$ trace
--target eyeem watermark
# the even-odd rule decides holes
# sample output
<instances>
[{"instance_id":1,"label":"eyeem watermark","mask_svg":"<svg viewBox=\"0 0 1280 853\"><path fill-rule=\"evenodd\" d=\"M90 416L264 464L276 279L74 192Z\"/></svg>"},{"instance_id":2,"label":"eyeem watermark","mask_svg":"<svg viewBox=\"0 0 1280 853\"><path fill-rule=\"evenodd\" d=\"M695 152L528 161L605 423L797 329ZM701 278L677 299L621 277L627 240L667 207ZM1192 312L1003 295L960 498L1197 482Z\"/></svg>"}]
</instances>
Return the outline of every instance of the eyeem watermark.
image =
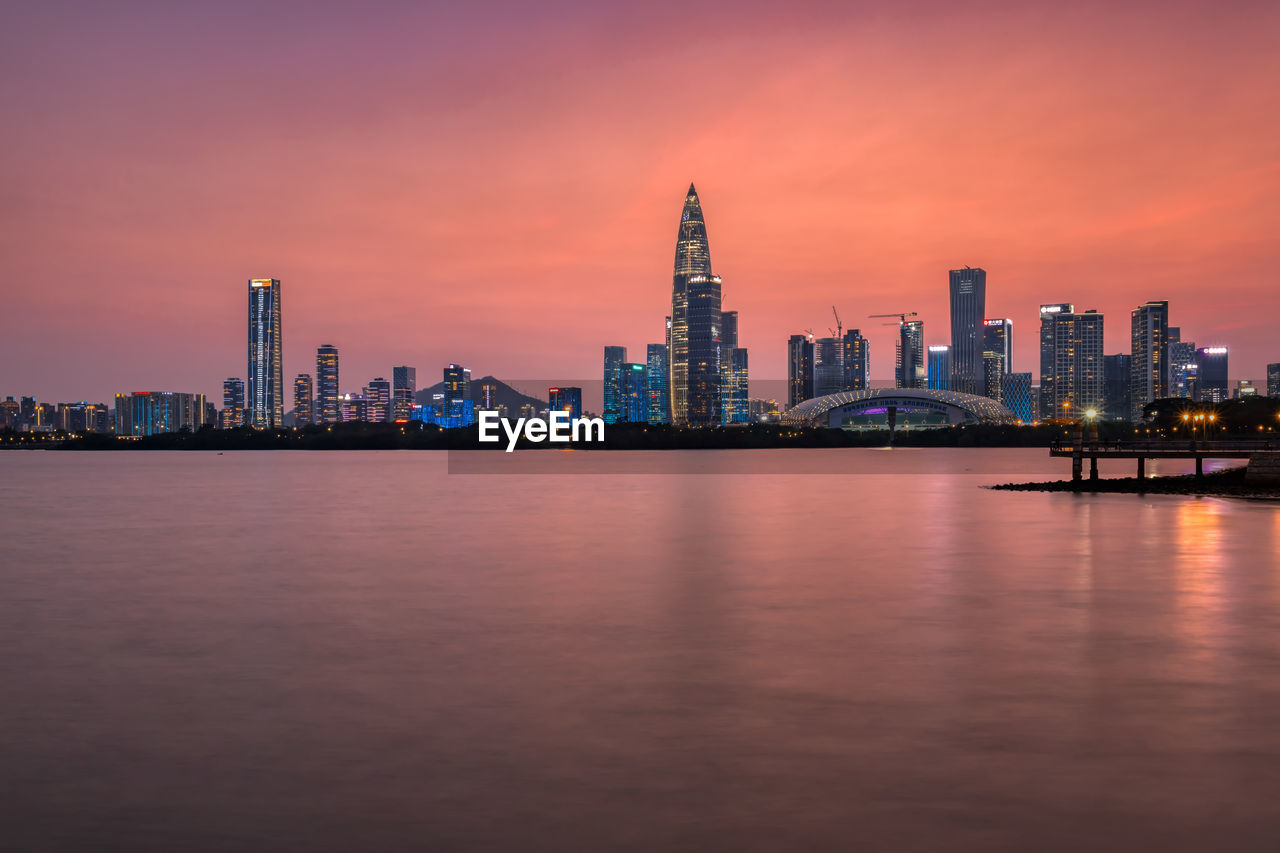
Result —
<instances>
[{"instance_id":1,"label":"eyeem watermark","mask_svg":"<svg viewBox=\"0 0 1280 853\"><path fill-rule=\"evenodd\" d=\"M478 412L479 442L496 443L503 439L498 430L499 425L507 438L506 452L512 453L521 435L529 442L539 443L545 440L552 443L604 441L604 421L600 418L571 418L569 412L556 410L549 412L547 419L536 417L517 419L513 424L509 419L499 416L497 412L485 410Z\"/></svg>"}]
</instances>

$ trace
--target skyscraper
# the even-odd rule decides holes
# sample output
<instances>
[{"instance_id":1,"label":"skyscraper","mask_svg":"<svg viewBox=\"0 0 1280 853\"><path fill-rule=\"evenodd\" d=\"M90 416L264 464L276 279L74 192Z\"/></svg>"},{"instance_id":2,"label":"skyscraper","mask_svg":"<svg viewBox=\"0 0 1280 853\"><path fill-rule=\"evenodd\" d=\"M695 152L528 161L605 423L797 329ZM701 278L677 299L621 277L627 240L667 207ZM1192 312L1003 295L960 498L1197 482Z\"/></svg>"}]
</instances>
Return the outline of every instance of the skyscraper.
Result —
<instances>
[{"instance_id":1,"label":"skyscraper","mask_svg":"<svg viewBox=\"0 0 1280 853\"><path fill-rule=\"evenodd\" d=\"M747 348L733 347L725 352L724 359L728 366L725 371L722 398L722 415L724 424L743 423L749 421L749 374Z\"/></svg>"},{"instance_id":2,"label":"skyscraper","mask_svg":"<svg viewBox=\"0 0 1280 853\"><path fill-rule=\"evenodd\" d=\"M814 384L813 393L815 398L844 391L843 343L841 339L834 337L823 337L813 340L813 368Z\"/></svg>"},{"instance_id":3,"label":"skyscraper","mask_svg":"<svg viewBox=\"0 0 1280 853\"><path fill-rule=\"evenodd\" d=\"M952 375L951 348L946 345L932 345L927 348L927 388L933 390L948 390Z\"/></svg>"},{"instance_id":4,"label":"skyscraper","mask_svg":"<svg viewBox=\"0 0 1280 853\"><path fill-rule=\"evenodd\" d=\"M1280 363L1269 363L1267 366L1267 397L1280 399Z\"/></svg>"},{"instance_id":5,"label":"skyscraper","mask_svg":"<svg viewBox=\"0 0 1280 853\"><path fill-rule=\"evenodd\" d=\"M154 391L138 391L131 394L116 394L115 399L114 431L119 436L145 436L189 430L196 431L203 425L206 409L204 395L176 392Z\"/></svg>"},{"instance_id":6,"label":"skyscraper","mask_svg":"<svg viewBox=\"0 0 1280 853\"><path fill-rule=\"evenodd\" d=\"M245 425L245 383L241 378L225 378L223 385L223 406L220 426L224 429L231 429Z\"/></svg>"},{"instance_id":7,"label":"skyscraper","mask_svg":"<svg viewBox=\"0 0 1280 853\"><path fill-rule=\"evenodd\" d=\"M549 411L563 411L569 414L570 418L575 419L582 416L582 387L563 387L552 387L548 389L549 401L548 405Z\"/></svg>"},{"instance_id":8,"label":"skyscraper","mask_svg":"<svg viewBox=\"0 0 1280 853\"><path fill-rule=\"evenodd\" d=\"M300 426L306 426L314 423L313 379L310 373L298 373L294 381L294 405L295 425Z\"/></svg>"},{"instance_id":9,"label":"skyscraper","mask_svg":"<svg viewBox=\"0 0 1280 853\"><path fill-rule=\"evenodd\" d=\"M1074 418L1084 411L1101 408L1104 402L1103 379L1103 343L1104 315L1092 310L1077 314L1071 304L1041 305L1041 418Z\"/></svg>"},{"instance_id":10,"label":"skyscraper","mask_svg":"<svg viewBox=\"0 0 1280 853\"><path fill-rule=\"evenodd\" d=\"M248 424L256 428L276 428L283 425L284 407L281 313L281 283L275 279L249 279L247 411Z\"/></svg>"},{"instance_id":11,"label":"skyscraper","mask_svg":"<svg viewBox=\"0 0 1280 853\"><path fill-rule=\"evenodd\" d=\"M385 422L391 420L391 405L392 383L381 377L375 377L366 387L365 392L368 408L368 420L372 422Z\"/></svg>"},{"instance_id":12,"label":"skyscraper","mask_svg":"<svg viewBox=\"0 0 1280 853\"><path fill-rule=\"evenodd\" d=\"M1140 420L1145 404L1168 396L1168 301L1149 301L1131 311L1131 420Z\"/></svg>"},{"instance_id":13,"label":"skyscraper","mask_svg":"<svg viewBox=\"0 0 1280 853\"><path fill-rule=\"evenodd\" d=\"M1129 420L1132 416L1130 387L1131 377L1131 355L1125 353L1103 356L1104 403L1103 408L1104 417L1108 420L1120 421Z\"/></svg>"},{"instance_id":14,"label":"skyscraper","mask_svg":"<svg viewBox=\"0 0 1280 853\"><path fill-rule=\"evenodd\" d=\"M1015 373L1009 372L1001 375L1001 394L1000 401L1015 414L1018 419L1024 423L1030 423L1035 420L1034 401L1031 385L1032 374L1028 372Z\"/></svg>"},{"instance_id":15,"label":"skyscraper","mask_svg":"<svg viewBox=\"0 0 1280 853\"><path fill-rule=\"evenodd\" d=\"M850 329L845 331L842 342L843 348L844 390L861 390L869 388L869 344L858 329Z\"/></svg>"},{"instance_id":16,"label":"skyscraper","mask_svg":"<svg viewBox=\"0 0 1280 853\"><path fill-rule=\"evenodd\" d=\"M603 409L602 416L605 423L610 424L623 420L624 367L627 362L627 352L625 347L617 346L605 346L603 364Z\"/></svg>"},{"instance_id":17,"label":"skyscraper","mask_svg":"<svg viewBox=\"0 0 1280 853\"><path fill-rule=\"evenodd\" d=\"M897 343L895 371L895 387L906 388L923 388L927 383L927 370L923 340L923 321L903 321L899 325L899 339ZM952 360L953 382L955 373L955 354L953 349L951 356Z\"/></svg>"},{"instance_id":18,"label":"skyscraper","mask_svg":"<svg viewBox=\"0 0 1280 853\"><path fill-rule=\"evenodd\" d=\"M409 366L394 366L393 370L392 385L392 398L393 420L398 421L408 421L412 416L412 411L416 389L416 368Z\"/></svg>"},{"instance_id":19,"label":"skyscraper","mask_svg":"<svg viewBox=\"0 0 1280 853\"><path fill-rule=\"evenodd\" d=\"M1229 399L1228 377L1229 351L1227 346L1212 346L1199 349L1197 355L1199 399L1206 402L1219 403Z\"/></svg>"},{"instance_id":20,"label":"skyscraper","mask_svg":"<svg viewBox=\"0 0 1280 853\"><path fill-rule=\"evenodd\" d=\"M985 314L986 273L984 269L967 267L950 271L951 354L953 375L950 390L979 395L986 394L982 374L983 321Z\"/></svg>"},{"instance_id":21,"label":"skyscraper","mask_svg":"<svg viewBox=\"0 0 1280 853\"><path fill-rule=\"evenodd\" d=\"M981 357L982 361L982 372L986 389L985 395L1002 402L1004 386L1002 376L1011 372L1012 348L1012 321L1006 318L984 319L982 329L983 337Z\"/></svg>"},{"instance_id":22,"label":"skyscraper","mask_svg":"<svg viewBox=\"0 0 1280 853\"><path fill-rule=\"evenodd\" d=\"M695 187L691 184L686 195L678 233L673 276L671 337L669 355L671 373L670 388L673 422L678 425L712 425L720 423L721 279L712 272L704 217Z\"/></svg>"},{"instance_id":23,"label":"skyscraper","mask_svg":"<svg viewBox=\"0 0 1280 853\"><path fill-rule=\"evenodd\" d=\"M621 416L619 420L634 423L646 423L648 405L645 376L646 365L638 363L624 363L622 367L621 400Z\"/></svg>"},{"instance_id":24,"label":"skyscraper","mask_svg":"<svg viewBox=\"0 0 1280 853\"><path fill-rule=\"evenodd\" d=\"M646 388L647 404L646 415L648 423L661 424L670 422L670 403L669 388L670 374L668 362L668 350L666 344L649 344L647 348L646 369Z\"/></svg>"},{"instance_id":25,"label":"skyscraper","mask_svg":"<svg viewBox=\"0 0 1280 853\"><path fill-rule=\"evenodd\" d=\"M812 341L804 335L796 334L788 338L788 408L814 397L814 376L813 372L814 348Z\"/></svg>"},{"instance_id":26,"label":"skyscraper","mask_svg":"<svg viewBox=\"0 0 1280 853\"><path fill-rule=\"evenodd\" d=\"M340 423L343 419L340 403L339 380L339 353L336 347L329 344L318 346L316 360L316 412L318 422L324 424Z\"/></svg>"},{"instance_id":27,"label":"skyscraper","mask_svg":"<svg viewBox=\"0 0 1280 853\"><path fill-rule=\"evenodd\" d=\"M1180 327L1168 327L1168 375L1167 394L1171 397L1189 398L1193 396L1191 381L1192 368L1196 363L1196 347L1194 342L1182 340Z\"/></svg>"},{"instance_id":28,"label":"skyscraper","mask_svg":"<svg viewBox=\"0 0 1280 853\"><path fill-rule=\"evenodd\" d=\"M470 401L471 370L459 364L449 363L443 370L443 395L441 417L441 423L449 427L469 425L474 419L474 408Z\"/></svg>"}]
</instances>

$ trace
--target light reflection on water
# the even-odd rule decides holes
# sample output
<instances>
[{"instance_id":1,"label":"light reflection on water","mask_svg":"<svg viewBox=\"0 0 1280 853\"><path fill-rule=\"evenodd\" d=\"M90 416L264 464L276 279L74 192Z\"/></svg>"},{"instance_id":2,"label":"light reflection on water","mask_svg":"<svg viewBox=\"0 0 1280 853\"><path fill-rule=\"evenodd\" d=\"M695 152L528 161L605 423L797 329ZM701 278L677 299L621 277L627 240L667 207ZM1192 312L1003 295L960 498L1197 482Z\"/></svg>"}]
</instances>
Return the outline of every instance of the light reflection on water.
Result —
<instances>
[{"instance_id":1,"label":"light reflection on water","mask_svg":"<svg viewBox=\"0 0 1280 853\"><path fill-rule=\"evenodd\" d=\"M1064 476L1065 466L1037 451L900 450L682 454L574 454L575 470L624 465L608 476L455 475L443 453L0 454L0 529L7 554L0 580L1 797L7 803L6 838L20 849L102 846L104 837L127 849L762 850L793 849L1270 849L1280 812L1280 653L1280 507L1234 500L985 491L983 483Z\"/></svg>"}]
</instances>

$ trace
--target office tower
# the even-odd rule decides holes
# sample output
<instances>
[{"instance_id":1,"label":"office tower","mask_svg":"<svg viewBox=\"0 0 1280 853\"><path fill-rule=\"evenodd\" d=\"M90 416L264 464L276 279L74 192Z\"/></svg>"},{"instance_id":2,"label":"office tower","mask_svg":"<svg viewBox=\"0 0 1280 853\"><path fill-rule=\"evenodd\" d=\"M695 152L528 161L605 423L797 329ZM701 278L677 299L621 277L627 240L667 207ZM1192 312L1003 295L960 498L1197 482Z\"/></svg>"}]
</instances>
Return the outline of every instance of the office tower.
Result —
<instances>
[{"instance_id":1,"label":"office tower","mask_svg":"<svg viewBox=\"0 0 1280 853\"><path fill-rule=\"evenodd\" d=\"M804 335L796 334L788 338L788 409L814 396L814 376L813 372L814 348L812 341Z\"/></svg>"},{"instance_id":2,"label":"office tower","mask_svg":"<svg viewBox=\"0 0 1280 853\"><path fill-rule=\"evenodd\" d=\"M950 390L979 395L986 394L982 375L983 321L985 314L986 270L967 267L950 271L951 354L953 375Z\"/></svg>"},{"instance_id":3,"label":"office tower","mask_svg":"<svg viewBox=\"0 0 1280 853\"><path fill-rule=\"evenodd\" d=\"M1012 350L1012 321L1006 318L996 318L983 320L982 330L983 336L981 357L982 361L982 374L986 389L986 395L999 401L1003 400L1003 375L1011 372Z\"/></svg>"},{"instance_id":4,"label":"office tower","mask_svg":"<svg viewBox=\"0 0 1280 853\"><path fill-rule=\"evenodd\" d=\"M1167 333L1168 345L1168 372L1167 397L1189 398L1193 397L1190 381L1196 357L1196 346L1194 342L1182 341L1180 327L1168 327Z\"/></svg>"},{"instance_id":5,"label":"office tower","mask_svg":"<svg viewBox=\"0 0 1280 853\"><path fill-rule=\"evenodd\" d=\"M1227 346L1212 346L1199 349L1197 354L1199 400L1207 402L1220 403L1228 399L1228 366L1229 352Z\"/></svg>"},{"instance_id":6,"label":"office tower","mask_svg":"<svg viewBox=\"0 0 1280 853\"><path fill-rule=\"evenodd\" d=\"M371 420L369 401L368 397L362 393L358 394L348 393L341 396L340 401L340 409L343 422L366 422Z\"/></svg>"},{"instance_id":7,"label":"office tower","mask_svg":"<svg viewBox=\"0 0 1280 853\"><path fill-rule=\"evenodd\" d=\"M932 390L948 390L952 377L951 347L946 345L932 345L927 348L927 387Z\"/></svg>"},{"instance_id":8,"label":"office tower","mask_svg":"<svg viewBox=\"0 0 1280 853\"><path fill-rule=\"evenodd\" d=\"M724 383L722 387L722 416L725 424L742 423L748 422L749 377L747 348L735 347L724 352L724 359L727 366L724 372Z\"/></svg>"},{"instance_id":9,"label":"office tower","mask_svg":"<svg viewBox=\"0 0 1280 853\"><path fill-rule=\"evenodd\" d=\"M1280 363L1269 363L1267 366L1267 396L1273 398L1280 399Z\"/></svg>"},{"instance_id":10,"label":"office tower","mask_svg":"<svg viewBox=\"0 0 1280 853\"><path fill-rule=\"evenodd\" d=\"M645 379L646 365L638 363L623 363L622 368L621 399L621 416L619 420L634 423L647 423L648 402Z\"/></svg>"},{"instance_id":11,"label":"office tower","mask_svg":"<svg viewBox=\"0 0 1280 853\"><path fill-rule=\"evenodd\" d=\"M842 342L843 351L842 356L844 371L843 390L861 390L869 388L869 345L858 329L850 329L845 331Z\"/></svg>"},{"instance_id":12,"label":"office tower","mask_svg":"<svg viewBox=\"0 0 1280 853\"><path fill-rule=\"evenodd\" d=\"M1077 418L1080 412L1102 407L1104 400L1103 375L1103 338L1104 316L1093 310L1075 314L1072 304L1041 305L1041 385L1039 418Z\"/></svg>"},{"instance_id":13,"label":"office tower","mask_svg":"<svg viewBox=\"0 0 1280 853\"><path fill-rule=\"evenodd\" d=\"M324 424L340 423L343 419L340 404L339 377L339 353L336 347L328 343L317 348L316 365L316 400L315 407L318 422Z\"/></svg>"},{"instance_id":14,"label":"office tower","mask_svg":"<svg viewBox=\"0 0 1280 853\"><path fill-rule=\"evenodd\" d=\"M923 321L903 321L899 325L899 338L896 349L895 380L896 387L905 388L923 388L927 383L927 368L923 340ZM955 382L955 354L953 350L952 355L952 381Z\"/></svg>"},{"instance_id":15,"label":"office tower","mask_svg":"<svg viewBox=\"0 0 1280 853\"><path fill-rule=\"evenodd\" d=\"M813 396L819 397L844 391L843 345L841 339L834 337L824 337L813 340L813 375L814 379Z\"/></svg>"},{"instance_id":16,"label":"office tower","mask_svg":"<svg viewBox=\"0 0 1280 853\"><path fill-rule=\"evenodd\" d=\"M1117 421L1130 420L1132 411L1130 396L1131 368L1131 354L1103 355L1103 417L1108 420Z\"/></svg>"},{"instance_id":17,"label":"office tower","mask_svg":"<svg viewBox=\"0 0 1280 853\"><path fill-rule=\"evenodd\" d=\"M1237 382L1236 388L1233 393L1233 398L1238 399L1258 396L1258 390L1251 380L1246 379L1242 379Z\"/></svg>"},{"instance_id":18,"label":"office tower","mask_svg":"<svg viewBox=\"0 0 1280 853\"><path fill-rule=\"evenodd\" d=\"M483 382L480 386L480 408L484 410L497 410L498 406L497 399L497 395L498 387L496 382Z\"/></svg>"},{"instance_id":19,"label":"office tower","mask_svg":"<svg viewBox=\"0 0 1280 853\"><path fill-rule=\"evenodd\" d=\"M722 348L727 351L738 346L738 311L721 311L721 331L720 338Z\"/></svg>"},{"instance_id":20,"label":"office tower","mask_svg":"<svg viewBox=\"0 0 1280 853\"><path fill-rule=\"evenodd\" d=\"M364 395L367 400L368 419L372 422L386 422L391 420L391 403L392 383L382 377L376 377L367 384Z\"/></svg>"},{"instance_id":21,"label":"office tower","mask_svg":"<svg viewBox=\"0 0 1280 853\"><path fill-rule=\"evenodd\" d=\"M474 421L474 408L470 401L471 369L451 362L443 370L443 384L444 388L441 406L441 424L448 427L468 425Z\"/></svg>"},{"instance_id":22,"label":"office tower","mask_svg":"<svg viewBox=\"0 0 1280 853\"><path fill-rule=\"evenodd\" d=\"M20 404L11 396L7 396L4 401L0 402L0 428L12 430L17 430L21 414L21 409Z\"/></svg>"},{"instance_id":23,"label":"office tower","mask_svg":"<svg viewBox=\"0 0 1280 853\"><path fill-rule=\"evenodd\" d=\"M605 346L603 365L603 420L607 425L623 420L623 401L624 367L627 363L627 352L625 347L617 346Z\"/></svg>"},{"instance_id":24,"label":"office tower","mask_svg":"<svg viewBox=\"0 0 1280 853\"><path fill-rule=\"evenodd\" d=\"M670 411L668 350L666 344L648 344L647 349L646 368L646 390L647 402L646 417L649 424L661 424L670 422Z\"/></svg>"},{"instance_id":25,"label":"office tower","mask_svg":"<svg viewBox=\"0 0 1280 853\"><path fill-rule=\"evenodd\" d=\"M1005 373L1012 372L1012 320L1003 318L985 319L982 328L983 334L982 353L992 352L1000 354L1003 358Z\"/></svg>"},{"instance_id":26,"label":"office tower","mask_svg":"<svg viewBox=\"0 0 1280 853\"><path fill-rule=\"evenodd\" d=\"M245 383L241 378L225 378L223 385L223 407L220 426L224 429L231 429L245 425Z\"/></svg>"},{"instance_id":27,"label":"office tower","mask_svg":"<svg viewBox=\"0 0 1280 853\"><path fill-rule=\"evenodd\" d=\"M248 372L246 390L247 423L254 428L277 428L283 426L285 390L283 386L281 308L281 282L275 279L249 279Z\"/></svg>"},{"instance_id":28,"label":"office tower","mask_svg":"<svg viewBox=\"0 0 1280 853\"><path fill-rule=\"evenodd\" d=\"M298 373L294 381L294 406L295 424L300 427L310 425L315 422L315 411L313 391L313 379L310 373Z\"/></svg>"},{"instance_id":29,"label":"office tower","mask_svg":"<svg viewBox=\"0 0 1280 853\"><path fill-rule=\"evenodd\" d=\"M671 378L669 382L673 422L678 425L712 426L720 422L720 376L721 278L712 272L704 216L695 187L691 184L685 198L678 234L673 273L671 338L669 352Z\"/></svg>"},{"instance_id":30,"label":"office tower","mask_svg":"<svg viewBox=\"0 0 1280 853\"><path fill-rule=\"evenodd\" d=\"M116 435L138 437L177 432L184 430L197 431L205 422L206 406L205 395L174 392L140 391L129 394L116 394L115 399L115 431Z\"/></svg>"},{"instance_id":31,"label":"office tower","mask_svg":"<svg viewBox=\"0 0 1280 853\"><path fill-rule=\"evenodd\" d=\"M552 387L548 389L549 400L548 407L549 411L563 411L568 413L570 417L575 419L582 417L582 387Z\"/></svg>"},{"instance_id":32,"label":"office tower","mask_svg":"<svg viewBox=\"0 0 1280 853\"><path fill-rule=\"evenodd\" d=\"M1131 419L1135 421L1141 419L1145 404L1168 396L1168 301L1150 301L1131 311Z\"/></svg>"},{"instance_id":33,"label":"office tower","mask_svg":"<svg viewBox=\"0 0 1280 853\"><path fill-rule=\"evenodd\" d=\"M408 421L411 417L416 389L416 368L409 366L394 366L393 370L392 385L392 400L393 420L400 422Z\"/></svg>"},{"instance_id":34,"label":"office tower","mask_svg":"<svg viewBox=\"0 0 1280 853\"><path fill-rule=\"evenodd\" d=\"M1031 381L1033 375L1029 372L1007 372L1000 375L1001 391L1000 401L1023 423L1031 423L1036 420L1033 391Z\"/></svg>"}]
</instances>

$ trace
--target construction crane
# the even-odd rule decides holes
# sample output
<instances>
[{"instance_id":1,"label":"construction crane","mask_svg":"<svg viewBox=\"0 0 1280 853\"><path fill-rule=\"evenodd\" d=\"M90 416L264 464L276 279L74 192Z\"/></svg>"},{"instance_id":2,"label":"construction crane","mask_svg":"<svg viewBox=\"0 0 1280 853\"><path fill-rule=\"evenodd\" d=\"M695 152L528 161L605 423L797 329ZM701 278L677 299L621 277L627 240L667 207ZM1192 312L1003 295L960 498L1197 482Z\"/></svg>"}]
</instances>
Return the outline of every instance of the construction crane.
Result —
<instances>
[{"instance_id":1,"label":"construction crane","mask_svg":"<svg viewBox=\"0 0 1280 853\"><path fill-rule=\"evenodd\" d=\"M918 312L894 312L891 313L868 315L869 318L886 318L897 317L900 321L899 325L905 325L907 321L906 318L911 317L918 316ZM885 325L896 325L891 323L884 324Z\"/></svg>"},{"instance_id":2,"label":"construction crane","mask_svg":"<svg viewBox=\"0 0 1280 853\"><path fill-rule=\"evenodd\" d=\"M807 336L808 340L812 341L815 337L813 330L811 328L803 330Z\"/></svg>"},{"instance_id":3,"label":"construction crane","mask_svg":"<svg viewBox=\"0 0 1280 853\"><path fill-rule=\"evenodd\" d=\"M833 304L832 309L837 325L834 330L828 329L834 333L836 339L839 340L842 336L843 327L835 306Z\"/></svg>"}]
</instances>

